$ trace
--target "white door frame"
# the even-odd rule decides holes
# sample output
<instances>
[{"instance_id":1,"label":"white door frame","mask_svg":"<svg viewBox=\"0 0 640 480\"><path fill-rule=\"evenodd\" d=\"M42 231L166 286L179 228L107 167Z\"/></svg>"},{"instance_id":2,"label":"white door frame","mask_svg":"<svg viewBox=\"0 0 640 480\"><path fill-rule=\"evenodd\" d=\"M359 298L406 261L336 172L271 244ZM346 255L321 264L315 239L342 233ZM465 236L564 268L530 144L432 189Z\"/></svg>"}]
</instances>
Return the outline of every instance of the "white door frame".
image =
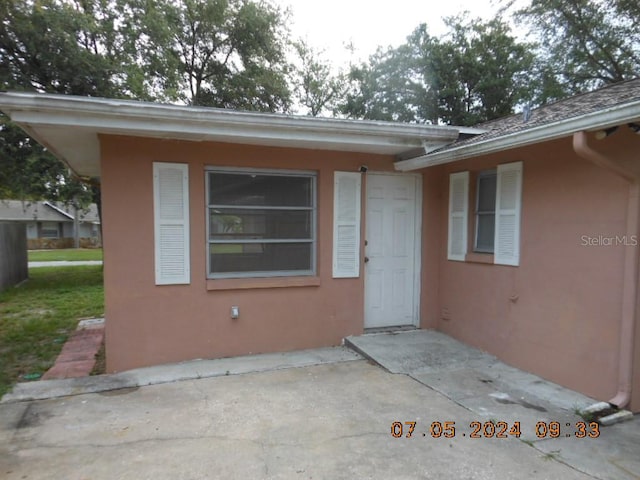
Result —
<instances>
[{"instance_id":1,"label":"white door frame","mask_svg":"<svg viewBox=\"0 0 640 480\"><path fill-rule=\"evenodd\" d=\"M421 259L422 243L422 192L423 188L422 175L418 173L409 173L376 171L368 171L365 175L364 201L363 203L365 223L364 236L366 240L367 224L368 220L367 216L368 206L368 187L367 176L372 175L396 176L413 177L416 181L415 204L415 227L414 258L415 266L414 271L413 320L412 325L416 327L420 327L420 315L421 279L422 263ZM366 317L366 293L364 297L365 304L364 309ZM367 276L365 271L364 278L365 283L367 280ZM365 325L366 323L366 318L362 318ZM365 255L366 257L366 246L364 246ZM367 268L365 263L364 268Z\"/></svg>"}]
</instances>

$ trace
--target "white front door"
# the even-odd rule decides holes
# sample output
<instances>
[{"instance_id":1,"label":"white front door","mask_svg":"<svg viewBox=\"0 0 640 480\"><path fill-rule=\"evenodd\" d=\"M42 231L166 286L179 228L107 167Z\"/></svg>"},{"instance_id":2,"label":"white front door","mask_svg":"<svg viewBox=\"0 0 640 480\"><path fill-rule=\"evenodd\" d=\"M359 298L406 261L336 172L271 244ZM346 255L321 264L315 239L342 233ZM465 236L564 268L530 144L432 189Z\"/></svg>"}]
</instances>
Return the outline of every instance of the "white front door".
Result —
<instances>
[{"instance_id":1,"label":"white front door","mask_svg":"<svg viewBox=\"0 0 640 480\"><path fill-rule=\"evenodd\" d=\"M419 176L369 173L366 180L366 203L365 290L365 328L375 328L405 325L418 325L418 312L420 285L420 236L421 192Z\"/></svg>"}]
</instances>

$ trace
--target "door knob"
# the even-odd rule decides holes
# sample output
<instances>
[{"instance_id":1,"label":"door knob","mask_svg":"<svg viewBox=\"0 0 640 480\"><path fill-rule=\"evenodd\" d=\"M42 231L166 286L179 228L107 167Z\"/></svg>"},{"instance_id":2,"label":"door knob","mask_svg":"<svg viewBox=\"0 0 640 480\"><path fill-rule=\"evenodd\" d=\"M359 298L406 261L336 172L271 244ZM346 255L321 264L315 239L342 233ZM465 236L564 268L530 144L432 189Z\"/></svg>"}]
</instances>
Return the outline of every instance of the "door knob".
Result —
<instances>
[{"instance_id":1,"label":"door knob","mask_svg":"<svg viewBox=\"0 0 640 480\"><path fill-rule=\"evenodd\" d=\"M364 258L364 262L367 263L369 262L369 257L365 256Z\"/></svg>"}]
</instances>

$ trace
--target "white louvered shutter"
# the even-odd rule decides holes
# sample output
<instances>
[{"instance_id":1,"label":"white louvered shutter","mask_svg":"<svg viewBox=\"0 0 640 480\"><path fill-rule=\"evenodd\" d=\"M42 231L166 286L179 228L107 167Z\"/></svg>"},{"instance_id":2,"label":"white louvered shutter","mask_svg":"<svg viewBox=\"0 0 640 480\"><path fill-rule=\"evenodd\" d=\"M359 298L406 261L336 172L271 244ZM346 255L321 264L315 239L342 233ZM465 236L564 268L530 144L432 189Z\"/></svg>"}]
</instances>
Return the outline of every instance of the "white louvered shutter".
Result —
<instances>
[{"instance_id":1,"label":"white louvered shutter","mask_svg":"<svg viewBox=\"0 0 640 480\"><path fill-rule=\"evenodd\" d=\"M189 222L189 205L188 164L164 163L155 162L153 166L154 207L155 249L155 281L156 285L181 284L190 284Z\"/></svg>"},{"instance_id":2,"label":"white louvered shutter","mask_svg":"<svg viewBox=\"0 0 640 480\"><path fill-rule=\"evenodd\" d=\"M360 264L360 226L361 204L361 174L352 172L336 172L334 174L334 210L333 233L333 278L359 278Z\"/></svg>"},{"instance_id":3,"label":"white louvered shutter","mask_svg":"<svg viewBox=\"0 0 640 480\"><path fill-rule=\"evenodd\" d=\"M449 197L449 215L448 238L448 260L464 261L467 251L468 211L469 171L450 174Z\"/></svg>"},{"instance_id":4,"label":"white louvered shutter","mask_svg":"<svg viewBox=\"0 0 640 480\"><path fill-rule=\"evenodd\" d=\"M519 266L520 234L521 201L522 179L522 162L516 162L497 166L497 175L496 211L495 222L494 263L498 264Z\"/></svg>"}]
</instances>

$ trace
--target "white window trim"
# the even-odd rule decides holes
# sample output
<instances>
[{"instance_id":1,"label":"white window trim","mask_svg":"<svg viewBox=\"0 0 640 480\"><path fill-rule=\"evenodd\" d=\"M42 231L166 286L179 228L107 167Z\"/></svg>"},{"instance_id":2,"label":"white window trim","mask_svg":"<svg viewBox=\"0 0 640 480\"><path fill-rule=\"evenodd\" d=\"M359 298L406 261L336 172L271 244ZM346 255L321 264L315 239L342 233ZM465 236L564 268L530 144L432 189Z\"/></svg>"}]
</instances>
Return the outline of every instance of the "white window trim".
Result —
<instances>
[{"instance_id":1,"label":"white window trim","mask_svg":"<svg viewBox=\"0 0 640 480\"><path fill-rule=\"evenodd\" d=\"M304 170L270 169L238 167L216 167L210 166L205 168L205 195L206 205L205 212L206 234L206 250L205 254L206 262L207 279L261 278L303 276L315 276L317 271L317 172ZM311 270L289 270L211 273L210 245L221 242L210 241L210 209L215 207L209 203L210 174L215 172L230 174L234 173L245 174L259 174L272 176L299 177L311 178L312 184L312 208L299 208L302 210L311 211L312 232L311 239L300 239L307 243L311 243ZM286 241L266 241L262 240L250 241L241 241L237 243L294 243L290 239ZM295 210L297 207L282 207L283 210ZM243 206L240 208L254 208L250 206ZM277 206L270 209L278 209Z\"/></svg>"}]
</instances>

